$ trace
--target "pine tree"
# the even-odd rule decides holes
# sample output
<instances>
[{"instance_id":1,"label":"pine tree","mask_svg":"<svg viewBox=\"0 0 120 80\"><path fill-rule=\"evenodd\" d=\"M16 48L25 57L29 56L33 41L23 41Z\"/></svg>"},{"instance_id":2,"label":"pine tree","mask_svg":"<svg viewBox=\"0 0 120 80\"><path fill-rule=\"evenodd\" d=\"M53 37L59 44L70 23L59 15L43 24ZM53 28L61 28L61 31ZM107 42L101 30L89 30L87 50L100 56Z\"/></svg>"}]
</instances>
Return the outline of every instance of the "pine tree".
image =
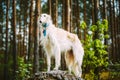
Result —
<instances>
[{"instance_id":1,"label":"pine tree","mask_svg":"<svg viewBox=\"0 0 120 80\"><path fill-rule=\"evenodd\" d=\"M14 80L16 76L17 64L17 49L16 36L16 0L13 0L12 8L13 10L13 53L12 51L13 55L13 80Z\"/></svg>"},{"instance_id":2,"label":"pine tree","mask_svg":"<svg viewBox=\"0 0 120 80\"><path fill-rule=\"evenodd\" d=\"M65 0L65 4L66 2L65 7L65 30L70 31L70 0Z\"/></svg>"},{"instance_id":3,"label":"pine tree","mask_svg":"<svg viewBox=\"0 0 120 80\"><path fill-rule=\"evenodd\" d=\"M34 25L35 23L34 36L34 60L33 71L34 73L39 72L39 28L37 24L38 18L38 17L40 14L40 7L41 9L40 4L41 3L40 0L36 0L36 4L35 13L35 20Z\"/></svg>"},{"instance_id":4,"label":"pine tree","mask_svg":"<svg viewBox=\"0 0 120 80\"><path fill-rule=\"evenodd\" d=\"M28 63L31 59L32 53L32 34L33 22L33 0L29 1L31 2L30 11L30 18L29 31L29 36L28 49Z\"/></svg>"},{"instance_id":5,"label":"pine tree","mask_svg":"<svg viewBox=\"0 0 120 80\"><path fill-rule=\"evenodd\" d=\"M7 5L6 12L6 44L5 42L6 46L5 47L6 51L5 49L4 60L4 65L5 63L4 70L4 80L8 80L8 65L7 67L8 63L8 52L9 54L8 49L8 24L9 18L8 17L9 5L9 0L6 0L6 7Z\"/></svg>"}]
</instances>

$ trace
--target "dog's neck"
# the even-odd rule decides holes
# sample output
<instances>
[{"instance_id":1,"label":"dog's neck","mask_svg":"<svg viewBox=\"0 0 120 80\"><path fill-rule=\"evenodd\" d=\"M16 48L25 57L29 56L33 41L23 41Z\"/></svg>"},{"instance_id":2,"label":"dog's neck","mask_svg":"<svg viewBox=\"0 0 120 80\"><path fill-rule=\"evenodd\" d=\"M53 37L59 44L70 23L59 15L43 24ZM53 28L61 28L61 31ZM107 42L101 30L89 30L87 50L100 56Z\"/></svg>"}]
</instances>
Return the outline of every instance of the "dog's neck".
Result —
<instances>
[{"instance_id":1,"label":"dog's neck","mask_svg":"<svg viewBox=\"0 0 120 80\"><path fill-rule=\"evenodd\" d=\"M49 24L47 23L45 23L41 25L45 28L49 26Z\"/></svg>"}]
</instances>

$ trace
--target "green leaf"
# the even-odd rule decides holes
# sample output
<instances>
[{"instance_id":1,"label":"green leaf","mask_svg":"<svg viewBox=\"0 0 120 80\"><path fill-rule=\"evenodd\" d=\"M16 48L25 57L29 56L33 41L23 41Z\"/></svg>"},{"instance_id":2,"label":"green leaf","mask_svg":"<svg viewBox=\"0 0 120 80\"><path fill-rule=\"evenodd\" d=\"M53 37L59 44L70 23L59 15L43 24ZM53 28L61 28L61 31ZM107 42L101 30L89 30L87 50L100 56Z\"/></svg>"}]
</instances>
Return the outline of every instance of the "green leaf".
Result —
<instances>
[{"instance_id":1,"label":"green leaf","mask_svg":"<svg viewBox=\"0 0 120 80\"><path fill-rule=\"evenodd\" d=\"M102 23L104 26L104 30L107 31L108 31L108 22L105 18L102 22Z\"/></svg>"},{"instance_id":2,"label":"green leaf","mask_svg":"<svg viewBox=\"0 0 120 80\"><path fill-rule=\"evenodd\" d=\"M108 39L110 37L107 33L105 36L104 34L104 38Z\"/></svg>"},{"instance_id":3,"label":"green leaf","mask_svg":"<svg viewBox=\"0 0 120 80\"><path fill-rule=\"evenodd\" d=\"M97 30L97 26L96 25L92 25L90 29L92 32L93 30L93 32Z\"/></svg>"},{"instance_id":4,"label":"green leaf","mask_svg":"<svg viewBox=\"0 0 120 80\"><path fill-rule=\"evenodd\" d=\"M82 29L85 29L87 26L85 22L83 21L80 25L81 30Z\"/></svg>"}]
</instances>

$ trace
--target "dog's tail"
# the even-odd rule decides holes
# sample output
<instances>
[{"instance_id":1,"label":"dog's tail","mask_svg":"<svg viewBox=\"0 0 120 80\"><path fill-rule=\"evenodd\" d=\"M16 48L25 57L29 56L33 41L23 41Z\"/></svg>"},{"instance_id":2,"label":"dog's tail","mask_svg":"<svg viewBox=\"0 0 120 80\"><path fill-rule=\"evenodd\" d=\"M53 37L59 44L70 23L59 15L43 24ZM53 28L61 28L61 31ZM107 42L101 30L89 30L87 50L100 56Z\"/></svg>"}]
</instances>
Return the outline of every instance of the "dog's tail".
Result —
<instances>
[{"instance_id":1,"label":"dog's tail","mask_svg":"<svg viewBox=\"0 0 120 80\"><path fill-rule=\"evenodd\" d=\"M74 62L75 60L74 64L76 64L76 69L77 67L79 72L77 72L77 75L81 76L82 72L82 69L81 68L84 54L84 50L80 41L76 35L76 39L74 40L76 40L72 47L74 58L75 59ZM76 72L75 71L75 73L76 73Z\"/></svg>"}]
</instances>

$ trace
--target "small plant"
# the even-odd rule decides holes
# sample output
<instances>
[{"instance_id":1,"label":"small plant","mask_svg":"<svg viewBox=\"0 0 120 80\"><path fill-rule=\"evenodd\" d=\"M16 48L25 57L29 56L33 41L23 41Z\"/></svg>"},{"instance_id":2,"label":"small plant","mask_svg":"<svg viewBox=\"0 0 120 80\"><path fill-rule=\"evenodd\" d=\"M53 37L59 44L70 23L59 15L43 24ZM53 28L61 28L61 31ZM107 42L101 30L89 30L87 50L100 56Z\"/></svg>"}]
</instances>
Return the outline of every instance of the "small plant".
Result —
<instances>
[{"instance_id":1,"label":"small plant","mask_svg":"<svg viewBox=\"0 0 120 80\"><path fill-rule=\"evenodd\" d=\"M97 72L104 70L102 69L106 69L108 65L108 53L106 49L107 49L107 45L104 44L104 40L110 36L107 34L103 34L108 31L108 24L107 20L102 20L104 21L98 21L96 25L93 25L89 27L91 28L86 28L86 26L85 22L81 23L80 27L81 27L82 30L87 29L87 34L85 35L86 37L85 41L82 41L84 45L85 56L84 57L83 64L83 68L84 72L89 73L90 76L86 75L88 76L85 76L85 79L87 80L91 79L88 77L92 76L90 77L94 79L93 80L97 78L95 75L96 75L96 70L100 70ZM95 39L94 36L96 33L97 30L97 36Z\"/></svg>"},{"instance_id":2,"label":"small plant","mask_svg":"<svg viewBox=\"0 0 120 80\"><path fill-rule=\"evenodd\" d=\"M16 79L17 77L17 80L25 80L25 79L30 77L30 68L32 71L32 64L28 64L24 62L24 58L20 57L18 57L18 70L16 71L17 75ZM29 70L28 71L28 69L29 69Z\"/></svg>"}]
</instances>

